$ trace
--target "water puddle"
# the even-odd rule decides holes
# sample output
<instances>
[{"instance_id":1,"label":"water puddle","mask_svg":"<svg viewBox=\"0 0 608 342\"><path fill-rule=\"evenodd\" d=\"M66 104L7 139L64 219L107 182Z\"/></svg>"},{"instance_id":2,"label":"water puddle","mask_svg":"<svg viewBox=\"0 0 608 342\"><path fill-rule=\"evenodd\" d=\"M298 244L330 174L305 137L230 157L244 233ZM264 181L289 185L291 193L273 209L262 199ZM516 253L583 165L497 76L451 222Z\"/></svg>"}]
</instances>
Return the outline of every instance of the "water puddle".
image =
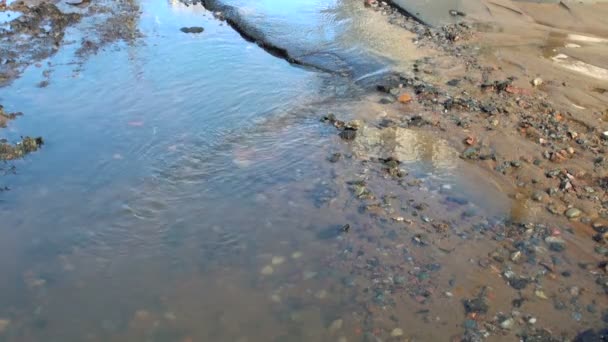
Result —
<instances>
[{"instance_id":1,"label":"water puddle","mask_svg":"<svg viewBox=\"0 0 608 342\"><path fill-rule=\"evenodd\" d=\"M493 307L510 311L513 290L499 274L490 279L481 272L491 268L485 256L509 250L503 245L531 229L535 239L525 258L551 258L543 243L548 227L525 228L510 222L528 215L525 201L512 201L490 175L469 164L437 134L424 133L414 127L384 127L373 123L358 129L356 139L343 140L334 127L319 120L329 113L339 113L345 121L378 114L377 98L363 95L366 86L360 80L395 66L388 57L408 54L405 48L387 48L388 41L368 36L352 14L362 8L341 1L230 1L241 17L263 30L263 36L318 68L300 67L271 55L257 44L248 41L200 5L144 0L139 25L144 37L140 43L97 52L84 66L73 62L76 45L68 45L46 62L53 71L52 81L44 90L36 86L44 71L34 65L0 95L3 104L27 113L10 127L9 137L32 131L45 135L45 150L21 161L0 209L4 221L0 231L0 302L1 338L7 341L351 341L407 338L428 341L461 335L467 318L462 303L488 285ZM526 312L544 318L555 331L577 331L581 327L567 317L570 312L547 313L543 306L530 306ZM203 33L183 34L180 27L203 26ZM574 280L585 271L571 266ZM584 312L584 318L596 325L597 318ZM545 290L557 292L560 285L551 283ZM379 24L372 30L395 33Z\"/></svg>"}]
</instances>

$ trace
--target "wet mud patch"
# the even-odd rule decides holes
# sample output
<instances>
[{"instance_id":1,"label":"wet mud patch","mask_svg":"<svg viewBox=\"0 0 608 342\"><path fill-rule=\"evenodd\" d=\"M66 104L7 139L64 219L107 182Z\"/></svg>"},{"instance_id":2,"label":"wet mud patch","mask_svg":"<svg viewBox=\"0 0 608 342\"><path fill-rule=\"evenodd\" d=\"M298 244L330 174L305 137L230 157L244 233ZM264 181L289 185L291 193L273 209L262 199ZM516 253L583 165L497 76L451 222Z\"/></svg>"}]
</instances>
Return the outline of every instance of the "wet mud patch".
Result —
<instances>
[{"instance_id":1,"label":"wet mud patch","mask_svg":"<svg viewBox=\"0 0 608 342\"><path fill-rule=\"evenodd\" d=\"M26 3L22 1L15 1L0 9L0 13L11 13L4 22L0 22L0 53L2 57L0 65L0 86L5 86L20 75L26 67L48 58L56 53L66 42L65 36L68 28L78 26L82 39L75 56L82 59L97 52L100 48L121 41L131 44L141 37L138 27L138 22L140 14L138 2L134 1L126 1L114 2L106 1L93 3L86 1L70 4L58 4L53 1L42 0L31 3ZM50 69L42 74L46 79L38 85L45 88L49 83Z\"/></svg>"},{"instance_id":2,"label":"wet mud patch","mask_svg":"<svg viewBox=\"0 0 608 342\"><path fill-rule=\"evenodd\" d=\"M16 18L11 20L0 27L0 54L2 58L0 70L0 86L4 86L19 75L25 67L44 59L54 54L62 44L67 27L75 24L81 19L81 15L77 13L65 13L59 10L55 4L48 2L42 2L30 7L20 2L13 2L9 7L11 11L21 14Z\"/></svg>"}]
</instances>

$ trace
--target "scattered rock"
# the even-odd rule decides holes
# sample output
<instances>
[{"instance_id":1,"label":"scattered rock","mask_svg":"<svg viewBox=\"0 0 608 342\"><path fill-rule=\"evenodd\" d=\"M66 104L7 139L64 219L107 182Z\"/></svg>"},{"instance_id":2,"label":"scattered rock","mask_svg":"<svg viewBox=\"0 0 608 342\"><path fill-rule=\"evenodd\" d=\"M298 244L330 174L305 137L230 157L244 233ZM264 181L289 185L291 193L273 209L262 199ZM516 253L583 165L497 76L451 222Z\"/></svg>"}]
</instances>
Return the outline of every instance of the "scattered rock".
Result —
<instances>
[{"instance_id":1,"label":"scattered rock","mask_svg":"<svg viewBox=\"0 0 608 342\"><path fill-rule=\"evenodd\" d=\"M542 79L537 77L538 78L534 78L531 83L533 83L531 84L535 87L541 86L539 85L543 84L543 80Z\"/></svg>"},{"instance_id":2,"label":"scattered rock","mask_svg":"<svg viewBox=\"0 0 608 342\"><path fill-rule=\"evenodd\" d=\"M534 293L536 297L537 297L544 300L548 299L548 298L545 293L540 289L536 289Z\"/></svg>"},{"instance_id":3,"label":"scattered rock","mask_svg":"<svg viewBox=\"0 0 608 342\"><path fill-rule=\"evenodd\" d=\"M512 328L515 322L513 318L508 318L504 320L500 323L500 326L502 329L509 330Z\"/></svg>"},{"instance_id":4,"label":"scattered rock","mask_svg":"<svg viewBox=\"0 0 608 342\"><path fill-rule=\"evenodd\" d=\"M544 199L545 195L545 192L541 191L535 191L532 195L532 199L535 201L540 202Z\"/></svg>"},{"instance_id":5,"label":"scattered rock","mask_svg":"<svg viewBox=\"0 0 608 342\"><path fill-rule=\"evenodd\" d=\"M566 209L565 215L567 218L572 219L577 218L581 216L582 212L580 209L575 208L571 208L567 210Z\"/></svg>"},{"instance_id":6,"label":"scattered rock","mask_svg":"<svg viewBox=\"0 0 608 342\"><path fill-rule=\"evenodd\" d=\"M268 265L264 267L263 267L261 271L261 274L264 275L269 275L273 274L274 270L272 266Z\"/></svg>"},{"instance_id":7,"label":"scattered rock","mask_svg":"<svg viewBox=\"0 0 608 342\"><path fill-rule=\"evenodd\" d=\"M11 322L10 320L6 319L0 319L0 334L5 332L8 328Z\"/></svg>"},{"instance_id":8,"label":"scattered rock","mask_svg":"<svg viewBox=\"0 0 608 342\"><path fill-rule=\"evenodd\" d=\"M337 319L331 323L328 329L331 334L333 334L337 332L341 329L342 329L343 324L343 320L341 319Z\"/></svg>"},{"instance_id":9,"label":"scattered rock","mask_svg":"<svg viewBox=\"0 0 608 342\"><path fill-rule=\"evenodd\" d=\"M467 14L461 11L455 10L453 10L453 9L449 11L449 14L452 16L458 16L465 17L466 15Z\"/></svg>"},{"instance_id":10,"label":"scattered rock","mask_svg":"<svg viewBox=\"0 0 608 342\"><path fill-rule=\"evenodd\" d=\"M193 26L191 27L182 27L180 30L181 32L186 33L198 34L203 32L205 28L197 26Z\"/></svg>"},{"instance_id":11,"label":"scattered rock","mask_svg":"<svg viewBox=\"0 0 608 342\"><path fill-rule=\"evenodd\" d=\"M356 130L350 129L345 129L339 133L339 135L342 139L347 140L353 140L356 138L357 132Z\"/></svg>"},{"instance_id":12,"label":"scattered rock","mask_svg":"<svg viewBox=\"0 0 608 342\"><path fill-rule=\"evenodd\" d=\"M281 256L274 256L271 261L272 265L279 265L285 262L285 257Z\"/></svg>"},{"instance_id":13,"label":"scattered rock","mask_svg":"<svg viewBox=\"0 0 608 342\"><path fill-rule=\"evenodd\" d=\"M398 101L401 103L405 103L403 104L410 103L412 100L412 96L406 93L404 93L398 97Z\"/></svg>"},{"instance_id":14,"label":"scattered rock","mask_svg":"<svg viewBox=\"0 0 608 342\"><path fill-rule=\"evenodd\" d=\"M391 333L391 337L399 337L403 336L404 331L400 328L394 328Z\"/></svg>"},{"instance_id":15,"label":"scattered rock","mask_svg":"<svg viewBox=\"0 0 608 342\"><path fill-rule=\"evenodd\" d=\"M295 251L297 252L292 253L291 258L296 259L298 259L302 257L303 253L299 251Z\"/></svg>"}]
</instances>

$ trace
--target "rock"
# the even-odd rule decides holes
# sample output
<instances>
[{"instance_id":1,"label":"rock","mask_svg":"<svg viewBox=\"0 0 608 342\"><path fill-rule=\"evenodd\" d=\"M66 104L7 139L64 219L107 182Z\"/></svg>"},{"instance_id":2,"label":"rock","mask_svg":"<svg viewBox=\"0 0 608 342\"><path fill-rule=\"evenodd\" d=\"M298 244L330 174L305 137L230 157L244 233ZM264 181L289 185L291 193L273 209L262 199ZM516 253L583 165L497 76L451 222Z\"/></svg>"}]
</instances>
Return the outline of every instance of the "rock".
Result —
<instances>
[{"instance_id":1,"label":"rock","mask_svg":"<svg viewBox=\"0 0 608 342\"><path fill-rule=\"evenodd\" d=\"M205 30L203 29L205 28L197 26L194 26L190 27L182 27L180 30L181 32L186 33L192 33L196 34L201 33Z\"/></svg>"},{"instance_id":2,"label":"rock","mask_svg":"<svg viewBox=\"0 0 608 342\"><path fill-rule=\"evenodd\" d=\"M357 132L356 130L350 129L346 129L342 131L339 134L340 137L345 140L353 140L356 138Z\"/></svg>"},{"instance_id":3,"label":"rock","mask_svg":"<svg viewBox=\"0 0 608 342\"><path fill-rule=\"evenodd\" d=\"M470 313L487 313L489 307L484 298L482 297L472 299L464 301L465 311L467 314Z\"/></svg>"},{"instance_id":4,"label":"rock","mask_svg":"<svg viewBox=\"0 0 608 342\"><path fill-rule=\"evenodd\" d=\"M601 136L604 140L608 140L608 131L604 131Z\"/></svg>"},{"instance_id":5,"label":"rock","mask_svg":"<svg viewBox=\"0 0 608 342\"><path fill-rule=\"evenodd\" d=\"M517 290L521 290L527 287L527 286L529 282L527 279L523 278L515 277L516 278L509 279L509 281L508 282L511 287Z\"/></svg>"},{"instance_id":6,"label":"rock","mask_svg":"<svg viewBox=\"0 0 608 342\"><path fill-rule=\"evenodd\" d=\"M545 195L545 192L541 191L535 191L532 195L532 199L535 201L540 202L542 201Z\"/></svg>"},{"instance_id":7,"label":"rock","mask_svg":"<svg viewBox=\"0 0 608 342\"><path fill-rule=\"evenodd\" d=\"M363 126L363 122L360 120L353 120L347 123L346 122L345 128L353 130L357 130Z\"/></svg>"},{"instance_id":8,"label":"rock","mask_svg":"<svg viewBox=\"0 0 608 342\"><path fill-rule=\"evenodd\" d=\"M560 252L566 249L566 242L562 239L558 237L552 236L548 236L550 237L545 238L545 242L549 245L549 249L556 252Z\"/></svg>"},{"instance_id":9,"label":"rock","mask_svg":"<svg viewBox=\"0 0 608 342\"><path fill-rule=\"evenodd\" d=\"M411 95L404 93L398 97L398 101L401 103L405 103L403 104L409 103L413 100L412 99Z\"/></svg>"},{"instance_id":10,"label":"rock","mask_svg":"<svg viewBox=\"0 0 608 342\"><path fill-rule=\"evenodd\" d=\"M10 325L11 321L7 319L0 319L0 333L4 333Z\"/></svg>"},{"instance_id":11,"label":"rock","mask_svg":"<svg viewBox=\"0 0 608 342\"><path fill-rule=\"evenodd\" d=\"M517 262L521 261L522 254L521 251L517 251L513 253L512 253L510 257L511 261L515 263L519 263Z\"/></svg>"},{"instance_id":12,"label":"rock","mask_svg":"<svg viewBox=\"0 0 608 342\"><path fill-rule=\"evenodd\" d=\"M193 26L189 27L183 27L180 29L179 30L185 33L204 33L202 32L206 30L205 29L199 26Z\"/></svg>"},{"instance_id":13,"label":"rock","mask_svg":"<svg viewBox=\"0 0 608 342\"><path fill-rule=\"evenodd\" d=\"M395 277L394 277L393 281L395 285L401 285L405 284L406 280L407 279L403 276L397 276Z\"/></svg>"},{"instance_id":14,"label":"rock","mask_svg":"<svg viewBox=\"0 0 608 342\"><path fill-rule=\"evenodd\" d=\"M334 334L335 333L341 329L343 325L343 320L341 319L337 319L331 323L328 329L330 333Z\"/></svg>"},{"instance_id":15,"label":"rock","mask_svg":"<svg viewBox=\"0 0 608 342\"><path fill-rule=\"evenodd\" d=\"M508 318L504 320L500 323L500 326L502 329L509 330L512 328L515 322L513 318Z\"/></svg>"},{"instance_id":16,"label":"rock","mask_svg":"<svg viewBox=\"0 0 608 342\"><path fill-rule=\"evenodd\" d=\"M334 163L338 162L341 158L342 157L341 153L333 153L328 159L329 162Z\"/></svg>"},{"instance_id":17,"label":"rock","mask_svg":"<svg viewBox=\"0 0 608 342\"><path fill-rule=\"evenodd\" d=\"M391 337L398 337L403 336L403 330L400 328L397 328L393 329L391 333Z\"/></svg>"},{"instance_id":18,"label":"rock","mask_svg":"<svg viewBox=\"0 0 608 342\"><path fill-rule=\"evenodd\" d=\"M548 298L544 292L545 291L543 291L539 289L536 289L534 293L536 297L541 298L539 299L544 299L544 300L548 299Z\"/></svg>"},{"instance_id":19,"label":"rock","mask_svg":"<svg viewBox=\"0 0 608 342\"><path fill-rule=\"evenodd\" d=\"M567 218L572 219L577 218L581 216L582 212L580 209L575 208L571 208L567 210L566 209L565 215Z\"/></svg>"},{"instance_id":20,"label":"rock","mask_svg":"<svg viewBox=\"0 0 608 342\"><path fill-rule=\"evenodd\" d=\"M272 265L279 265L285 262L285 257L281 256L274 256L272 259Z\"/></svg>"},{"instance_id":21,"label":"rock","mask_svg":"<svg viewBox=\"0 0 608 342\"><path fill-rule=\"evenodd\" d=\"M272 266L268 265L263 268L262 267L261 274L264 275L269 275L273 274L274 270Z\"/></svg>"},{"instance_id":22,"label":"rock","mask_svg":"<svg viewBox=\"0 0 608 342\"><path fill-rule=\"evenodd\" d=\"M297 252L292 253L291 258L296 259L300 259L298 258L302 257L303 253L299 251L295 251Z\"/></svg>"},{"instance_id":23,"label":"rock","mask_svg":"<svg viewBox=\"0 0 608 342\"><path fill-rule=\"evenodd\" d=\"M477 159L479 156L479 152L476 148L472 147L468 148L461 154L462 158L467 159Z\"/></svg>"},{"instance_id":24,"label":"rock","mask_svg":"<svg viewBox=\"0 0 608 342\"><path fill-rule=\"evenodd\" d=\"M533 86L536 87L540 86L543 82L544 81L540 78L534 78L531 83L532 83Z\"/></svg>"},{"instance_id":25,"label":"rock","mask_svg":"<svg viewBox=\"0 0 608 342\"><path fill-rule=\"evenodd\" d=\"M465 17L466 15L467 14L461 11L455 10L453 10L453 9L449 11L449 14L452 16L458 16Z\"/></svg>"}]
</instances>

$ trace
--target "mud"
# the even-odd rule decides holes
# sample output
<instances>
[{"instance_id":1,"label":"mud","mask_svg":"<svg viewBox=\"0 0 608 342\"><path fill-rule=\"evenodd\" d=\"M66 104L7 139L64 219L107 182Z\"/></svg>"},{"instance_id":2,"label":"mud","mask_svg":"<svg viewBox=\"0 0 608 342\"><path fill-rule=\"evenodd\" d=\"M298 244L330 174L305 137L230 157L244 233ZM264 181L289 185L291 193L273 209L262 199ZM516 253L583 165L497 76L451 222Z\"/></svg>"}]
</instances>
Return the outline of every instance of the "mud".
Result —
<instances>
[{"instance_id":1,"label":"mud","mask_svg":"<svg viewBox=\"0 0 608 342\"><path fill-rule=\"evenodd\" d=\"M78 26L83 37L75 57L80 64L86 57L96 52L107 45L121 41L133 44L141 35L138 30L137 23L139 16L139 7L135 1L122 1L118 2L104 1L92 3L88 1L70 4L65 4L55 1L35 0L37 1L14 1L0 8L0 13L9 13L8 20L0 26L0 87L7 85L21 74L26 67L37 63L53 55L66 43L73 44L64 40L66 32L69 28ZM41 87L48 86L52 65L44 71L46 80L41 83Z\"/></svg>"}]
</instances>

